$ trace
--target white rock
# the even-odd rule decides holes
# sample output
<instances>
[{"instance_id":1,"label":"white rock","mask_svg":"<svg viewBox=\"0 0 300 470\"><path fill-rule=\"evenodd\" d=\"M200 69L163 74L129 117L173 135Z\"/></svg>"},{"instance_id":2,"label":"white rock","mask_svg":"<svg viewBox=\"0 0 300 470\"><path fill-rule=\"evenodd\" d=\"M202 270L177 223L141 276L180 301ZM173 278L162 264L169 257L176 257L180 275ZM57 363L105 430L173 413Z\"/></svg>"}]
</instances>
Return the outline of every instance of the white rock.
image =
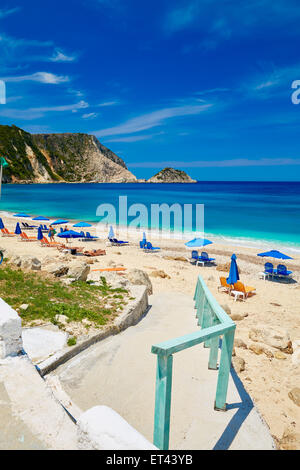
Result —
<instances>
[{"instance_id":1,"label":"white rock","mask_svg":"<svg viewBox=\"0 0 300 470\"><path fill-rule=\"evenodd\" d=\"M278 328L274 328L267 326L261 325L263 326L259 326L252 328L249 332L249 338L256 342L264 343L270 346L283 351L289 349L291 345L291 342L289 334L286 330Z\"/></svg>"},{"instance_id":2,"label":"white rock","mask_svg":"<svg viewBox=\"0 0 300 470\"><path fill-rule=\"evenodd\" d=\"M29 307L29 305L27 304L21 304L19 308L24 311L26 311Z\"/></svg>"}]
</instances>

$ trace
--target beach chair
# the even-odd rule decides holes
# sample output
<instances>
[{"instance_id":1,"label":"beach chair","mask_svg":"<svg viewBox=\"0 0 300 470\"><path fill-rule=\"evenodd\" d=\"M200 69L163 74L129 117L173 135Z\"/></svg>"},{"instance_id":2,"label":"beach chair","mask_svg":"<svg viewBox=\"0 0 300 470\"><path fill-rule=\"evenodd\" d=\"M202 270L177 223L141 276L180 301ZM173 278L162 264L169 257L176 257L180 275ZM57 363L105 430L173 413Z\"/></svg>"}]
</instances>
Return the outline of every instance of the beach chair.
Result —
<instances>
[{"instance_id":1,"label":"beach chair","mask_svg":"<svg viewBox=\"0 0 300 470\"><path fill-rule=\"evenodd\" d=\"M49 231L49 229L44 223L43 230L45 231Z\"/></svg>"},{"instance_id":2,"label":"beach chair","mask_svg":"<svg viewBox=\"0 0 300 470\"><path fill-rule=\"evenodd\" d=\"M208 253L206 252L202 252L197 261L196 264L202 264L203 266L207 263L211 263L216 260L214 259L216 258L209 258Z\"/></svg>"},{"instance_id":3,"label":"beach chair","mask_svg":"<svg viewBox=\"0 0 300 470\"><path fill-rule=\"evenodd\" d=\"M63 244L58 242L51 242L44 236L42 240L41 241L41 245L44 247L55 247L65 249L67 249L66 245Z\"/></svg>"},{"instance_id":4,"label":"beach chair","mask_svg":"<svg viewBox=\"0 0 300 470\"><path fill-rule=\"evenodd\" d=\"M114 238L115 239L112 239L113 242L115 246L118 246L127 245L130 243L127 241L118 240Z\"/></svg>"},{"instance_id":5,"label":"beach chair","mask_svg":"<svg viewBox=\"0 0 300 470\"><path fill-rule=\"evenodd\" d=\"M274 271L275 276L286 278L290 276L293 272L288 270L287 269L285 265L279 264L275 270Z\"/></svg>"},{"instance_id":6,"label":"beach chair","mask_svg":"<svg viewBox=\"0 0 300 470\"><path fill-rule=\"evenodd\" d=\"M234 287L230 292L232 296L233 294L235 298L234 300L236 301L238 297L243 297L241 298L245 301L247 297L248 299L249 294L253 294L256 289L256 288L248 286L245 286L241 281L237 281L234 285Z\"/></svg>"},{"instance_id":7,"label":"beach chair","mask_svg":"<svg viewBox=\"0 0 300 470\"><path fill-rule=\"evenodd\" d=\"M33 230L35 228L39 228L35 225L30 225L27 223L22 223L22 225L23 225L25 229L29 230Z\"/></svg>"},{"instance_id":8,"label":"beach chair","mask_svg":"<svg viewBox=\"0 0 300 470\"><path fill-rule=\"evenodd\" d=\"M149 242L148 241L144 247L144 251L147 252L156 252L161 249L158 247L153 247L151 243Z\"/></svg>"},{"instance_id":9,"label":"beach chair","mask_svg":"<svg viewBox=\"0 0 300 470\"><path fill-rule=\"evenodd\" d=\"M4 229L1 229L2 236L5 237L13 237L18 236L15 233L11 232L9 232L7 228L2 228Z\"/></svg>"},{"instance_id":10,"label":"beach chair","mask_svg":"<svg viewBox=\"0 0 300 470\"><path fill-rule=\"evenodd\" d=\"M147 242L143 241L140 241L139 244L140 248L143 249L144 249L145 246Z\"/></svg>"},{"instance_id":11,"label":"beach chair","mask_svg":"<svg viewBox=\"0 0 300 470\"><path fill-rule=\"evenodd\" d=\"M191 254L191 256L190 260L189 260L191 264L195 264L195 266L199 258L199 254L197 250L193 250Z\"/></svg>"},{"instance_id":12,"label":"beach chair","mask_svg":"<svg viewBox=\"0 0 300 470\"><path fill-rule=\"evenodd\" d=\"M100 238L96 236L92 236L89 232L86 232L86 239L89 240L95 240Z\"/></svg>"},{"instance_id":13,"label":"beach chair","mask_svg":"<svg viewBox=\"0 0 300 470\"><path fill-rule=\"evenodd\" d=\"M21 238L20 239L21 241L30 242L37 241L37 238L35 237L30 237L25 233L23 231L20 235Z\"/></svg>"},{"instance_id":14,"label":"beach chair","mask_svg":"<svg viewBox=\"0 0 300 470\"><path fill-rule=\"evenodd\" d=\"M227 293L229 293L230 292L232 288L231 285L228 284L226 278L224 277L220 277L220 286L218 286L218 291L222 290L223 291Z\"/></svg>"}]
</instances>

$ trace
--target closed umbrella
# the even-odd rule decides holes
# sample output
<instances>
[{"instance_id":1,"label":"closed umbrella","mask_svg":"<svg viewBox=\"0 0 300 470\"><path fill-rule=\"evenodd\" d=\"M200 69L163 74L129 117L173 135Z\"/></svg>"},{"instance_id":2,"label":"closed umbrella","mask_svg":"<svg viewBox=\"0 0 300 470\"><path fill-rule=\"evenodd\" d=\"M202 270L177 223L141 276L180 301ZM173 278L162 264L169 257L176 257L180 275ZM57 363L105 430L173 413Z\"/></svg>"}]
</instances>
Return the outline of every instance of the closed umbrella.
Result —
<instances>
[{"instance_id":1,"label":"closed umbrella","mask_svg":"<svg viewBox=\"0 0 300 470\"><path fill-rule=\"evenodd\" d=\"M19 221L16 225L15 232L15 234L20 235L22 232L21 227L20 229Z\"/></svg>"},{"instance_id":2,"label":"closed umbrella","mask_svg":"<svg viewBox=\"0 0 300 470\"><path fill-rule=\"evenodd\" d=\"M0 229L4 229L5 228L4 224L2 220L2 218L0 218Z\"/></svg>"},{"instance_id":3,"label":"closed umbrella","mask_svg":"<svg viewBox=\"0 0 300 470\"><path fill-rule=\"evenodd\" d=\"M109 234L108 235L109 240L110 239L114 238L115 234L114 236L114 231L112 226L110 226Z\"/></svg>"},{"instance_id":4,"label":"closed umbrella","mask_svg":"<svg viewBox=\"0 0 300 470\"><path fill-rule=\"evenodd\" d=\"M37 238L38 240L42 240L43 238L43 234L41 226L40 228L39 226L37 234Z\"/></svg>"},{"instance_id":5,"label":"closed umbrella","mask_svg":"<svg viewBox=\"0 0 300 470\"><path fill-rule=\"evenodd\" d=\"M278 259L293 259L293 258L289 256L284 254L277 250L270 250L270 251L262 253L257 254L257 256L264 257L270 257Z\"/></svg>"},{"instance_id":6,"label":"closed umbrella","mask_svg":"<svg viewBox=\"0 0 300 470\"><path fill-rule=\"evenodd\" d=\"M239 273L237 264L236 259L237 258L235 254L234 253L231 257L231 262L229 276L227 279L227 283L231 285L235 284L239 279Z\"/></svg>"},{"instance_id":7,"label":"closed umbrella","mask_svg":"<svg viewBox=\"0 0 300 470\"><path fill-rule=\"evenodd\" d=\"M144 231L143 233L143 241L142 239L143 243L146 243L146 235Z\"/></svg>"}]
</instances>

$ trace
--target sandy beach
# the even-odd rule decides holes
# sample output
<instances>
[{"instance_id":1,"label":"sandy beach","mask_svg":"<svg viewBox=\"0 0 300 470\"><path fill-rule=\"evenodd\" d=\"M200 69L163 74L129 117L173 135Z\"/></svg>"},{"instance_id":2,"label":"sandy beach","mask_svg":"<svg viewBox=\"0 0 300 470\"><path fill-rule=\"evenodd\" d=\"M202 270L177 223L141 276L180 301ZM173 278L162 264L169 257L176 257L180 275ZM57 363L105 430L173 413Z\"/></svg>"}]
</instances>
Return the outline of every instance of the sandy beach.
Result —
<instances>
[{"instance_id":1,"label":"sandy beach","mask_svg":"<svg viewBox=\"0 0 300 470\"><path fill-rule=\"evenodd\" d=\"M257 354L248 348L254 342L249 337L249 333L254 326L262 325L266 328L283 329L287 331L292 341L300 340L300 254L289 253L294 259L284 263L293 273L294 282L281 282L262 280L259 275L266 261L271 261L276 266L280 261L257 257L257 253L265 249L265 243L260 247L236 246L215 241L204 249L212 257L216 258L216 265L203 267L193 265L183 259L191 254L184 246L184 240L150 239L153 245L162 247L159 253L144 253L137 245L142 236L132 233L116 232L116 236L129 240L130 245L121 247L107 246L107 228L103 227L102 231L98 229L97 234L100 238L94 242L85 242L71 241L73 245L84 246L88 249L101 248L106 250L106 256L94 258L92 269L110 267L114 265L131 269L135 268L143 270L150 276L154 293L167 291L182 292L193 296L198 274L203 277L209 289L221 305L231 312L236 321L236 338L241 340L246 344L247 348L235 347L235 355L245 360L245 370L239 373L240 378L269 426L271 432L278 444L284 434L294 436L294 444L300 448L300 407L295 404L288 395L291 390L300 385L300 364L292 364L292 354L281 353L271 357L264 353ZM220 266L230 262L231 253L236 253L241 280L245 285L256 287L256 294L248 298L245 302L236 301L226 293L218 291L219 276L226 276L226 271L220 271ZM42 261L46 258L58 259L62 254L55 248L43 248L38 241L30 243L22 242L16 237L12 238L1 237L0 247L6 250L5 256L30 254L35 256ZM4 223L11 232L15 229L16 218L1 215ZM153 271L162 271L167 275L165 278L152 276ZM276 245L268 248L284 250ZM90 233L96 234L96 228L91 228Z\"/></svg>"}]
</instances>

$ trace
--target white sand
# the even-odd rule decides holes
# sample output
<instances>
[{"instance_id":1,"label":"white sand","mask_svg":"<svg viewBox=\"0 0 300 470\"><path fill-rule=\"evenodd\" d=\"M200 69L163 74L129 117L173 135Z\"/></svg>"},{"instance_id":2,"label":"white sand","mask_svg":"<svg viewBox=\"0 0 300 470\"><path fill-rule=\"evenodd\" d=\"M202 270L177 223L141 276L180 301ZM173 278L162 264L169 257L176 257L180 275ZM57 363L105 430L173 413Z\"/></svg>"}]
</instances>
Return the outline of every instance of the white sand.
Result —
<instances>
[{"instance_id":1,"label":"white sand","mask_svg":"<svg viewBox=\"0 0 300 470\"><path fill-rule=\"evenodd\" d=\"M162 270L169 275L171 279L151 278L154 292L177 291L193 295L198 274L202 275L209 288L221 305L227 304L233 313L249 313L245 319L237 322L236 338L241 338L249 345L250 341L248 335L250 329L260 323L274 328L279 327L288 330L292 340L300 340L300 254L290 254L295 258L284 263L293 271L293 277L297 282L290 284L282 282L272 282L259 279L258 273L263 270L264 263L271 260L257 257L258 252L266 249L265 243L260 247L233 246L215 243L204 248L219 265L230 261L231 254L236 252L241 281L256 288L256 294L244 302L236 302L225 293L218 292L219 276L227 274L216 270L216 266L197 267L186 262L165 259L164 256L189 256L182 240L160 240L150 239L153 244L162 248L160 253L144 253L137 245L142 236L135 233L129 234L130 246L116 247L106 246L108 229L104 227L100 232L101 239L95 242L82 243L75 240L70 243L77 246L83 245L88 249L100 248L106 249L107 255L94 259L93 269L100 267L108 267L111 261L128 269L136 268L144 270L150 275L152 271ZM263 354L257 355L248 350L236 348L236 354L246 361L246 370L240 376L246 388L270 427L272 434L279 439L288 426L298 434L298 448L300 448L300 407L294 404L287 394L293 387L300 387L300 365L296 366L291 363L291 355L286 355L286 360L272 359ZM60 254L56 248L42 248L38 242L28 243L18 241L14 238L1 238L0 246L15 254L31 254L42 260L50 256L55 259ZM16 222L15 218L2 217L7 228L13 230ZM124 232L116 232L116 236L126 240ZM95 228L91 228L90 233L96 233ZM282 248L270 245L270 249Z\"/></svg>"}]
</instances>

